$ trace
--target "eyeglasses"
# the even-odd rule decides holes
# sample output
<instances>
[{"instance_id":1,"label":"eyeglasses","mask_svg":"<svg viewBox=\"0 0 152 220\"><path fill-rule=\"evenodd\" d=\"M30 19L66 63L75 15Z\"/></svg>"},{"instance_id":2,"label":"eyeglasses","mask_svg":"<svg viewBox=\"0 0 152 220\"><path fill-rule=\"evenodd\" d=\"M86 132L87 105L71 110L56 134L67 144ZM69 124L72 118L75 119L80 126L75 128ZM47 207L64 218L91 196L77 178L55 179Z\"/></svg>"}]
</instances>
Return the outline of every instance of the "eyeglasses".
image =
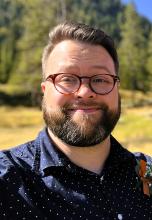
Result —
<instances>
[{"instance_id":1,"label":"eyeglasses","mask_svg":"<svg viewBox=\"0 0 152 220\"><path fill-rule=\"evenodd\" d=\"M110 93L113 89L116 83L116 82L120 82L120 80L118 76L116 76L108 74L102 74L94 75L90 77L86 76L80 77L74 74L58 73L60 74L56 74L50 75L46 78L46 81L52 81L57 91L61 93L62 94L71 94L77 92L81 86L82 82L82 79L85 78L89 80L88 84L89 84L90 89L95 93L97 94L104 95Z\"/></svg>"}]
</instances>

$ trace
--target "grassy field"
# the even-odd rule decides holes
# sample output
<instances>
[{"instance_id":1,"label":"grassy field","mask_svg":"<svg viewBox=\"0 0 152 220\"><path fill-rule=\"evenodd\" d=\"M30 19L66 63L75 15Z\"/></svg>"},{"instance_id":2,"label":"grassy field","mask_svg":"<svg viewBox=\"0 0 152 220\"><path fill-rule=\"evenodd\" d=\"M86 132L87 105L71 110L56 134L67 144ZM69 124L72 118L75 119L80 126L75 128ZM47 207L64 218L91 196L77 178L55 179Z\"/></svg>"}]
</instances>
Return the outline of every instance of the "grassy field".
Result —
<instances>
[{"instance_id":1,"label":"grassy field","mask_svg":"<svg viewBox=\"0 0 152 220\"><path fill-rule=\"evenodd\" d=\"M123 110L122 115L118 124L113 133L113 134L123 145L125 147L130 150L134 152L140 151L152 155L152 108L150 107L144 107L142 108L131 108Z\"/></svg>"},{"instance_id":2,"label":"grassy field","mask_svg":"<svg viewBox=\"0 0 152 220\"><path fill-rule=\"evenodd\" d=\"M36 108L16 107L12 108L4 106L0 108L0 113L1 117L0 124L0 149L10 148L11 147L23 143L36 137L38 132L42 129L44 125L42 117L42 114L40 110ZM152 107L144 107L142 108L127 108L123 109L121 118L118 124L113 133L113 134L123 145L125 147L132 151L139 151L144 152L152 156Z\"/></svg>"}]
</instances>

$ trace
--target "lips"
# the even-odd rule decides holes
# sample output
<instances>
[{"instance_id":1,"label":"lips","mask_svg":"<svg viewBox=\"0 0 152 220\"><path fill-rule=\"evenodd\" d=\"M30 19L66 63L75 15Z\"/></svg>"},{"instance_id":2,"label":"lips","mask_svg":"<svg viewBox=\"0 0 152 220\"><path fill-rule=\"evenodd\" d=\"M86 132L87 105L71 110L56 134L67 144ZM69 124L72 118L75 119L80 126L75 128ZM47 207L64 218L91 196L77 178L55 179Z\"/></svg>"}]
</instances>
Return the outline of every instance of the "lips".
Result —
<instances>
[{"instance_id":1,"label":"lips","mask_svg":"<svg viewBox=\"0 0 152 220\"><path fill-rule=\"evenodd\" d=\"M69 111L74 112L87 113L93 113L100 110L100 108L98 107L77 107L69 109Z\"/></svg>"}]
</instances>

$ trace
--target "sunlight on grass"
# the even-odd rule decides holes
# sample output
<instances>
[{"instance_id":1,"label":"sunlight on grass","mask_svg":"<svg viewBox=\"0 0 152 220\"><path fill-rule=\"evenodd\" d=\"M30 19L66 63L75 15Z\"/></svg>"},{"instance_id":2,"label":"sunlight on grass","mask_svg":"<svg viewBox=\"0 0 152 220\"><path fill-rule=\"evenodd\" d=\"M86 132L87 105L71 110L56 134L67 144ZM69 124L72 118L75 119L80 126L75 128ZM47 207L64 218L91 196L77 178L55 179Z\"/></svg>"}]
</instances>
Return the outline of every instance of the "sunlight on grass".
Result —
<instances>
[{"instance_id":1,"label":"sunlight on grass","mask_svg":"<svg viewBox=\"0 0 152 220\"><path fill-rule=\"evenodd\" d=\"M139 151L147 153L151 155L152 155L152 108L150 107L145 107L141 108L137 108L125 109L122 113L121 118L113 133L114 136L118 138L118 139L123 145L125 147L132 151Z\"/></svg>"},{"instance_id":2,"label":"sunlight on grass","mask_svg":"<svg viewBox=\"0 0 152 220\"><path fill-rule=\"evenodd\" d=\"M44 125L41 111L37 108L16 107L11 108L9 107L0 107L0 113L1 117L0 126L0 148L8 148L28 141L35 138L40 130L42 129Z\"/></svg>"},{"instance_id":3,"label":"sunlight on grass","mask_svg":"<svg viewBox=\"0 0 152 220\"><path fill-rule=\"evenodd\" d=\"M12 107L14 108L8 107L0 107L0 113L2 117L1 116L0 127L3 128L11 128L26 127L40 125L42 122L42 118L40 110L38 108L34 108L18 107Z\"/></svg>"},{"instance_id":4,"label":"sunlight on grass","mask_svg":"<svg viewBox=\"0 0 152 220\"><path fill-rule=\"evenodd\" d=\"M34 139L35 139L38 133L43 127L44 126L31 126L31 127L13 128L0 128L0 146L1 146L0 148L3 149L10 148Z\"/></svg>"}]
</instances>

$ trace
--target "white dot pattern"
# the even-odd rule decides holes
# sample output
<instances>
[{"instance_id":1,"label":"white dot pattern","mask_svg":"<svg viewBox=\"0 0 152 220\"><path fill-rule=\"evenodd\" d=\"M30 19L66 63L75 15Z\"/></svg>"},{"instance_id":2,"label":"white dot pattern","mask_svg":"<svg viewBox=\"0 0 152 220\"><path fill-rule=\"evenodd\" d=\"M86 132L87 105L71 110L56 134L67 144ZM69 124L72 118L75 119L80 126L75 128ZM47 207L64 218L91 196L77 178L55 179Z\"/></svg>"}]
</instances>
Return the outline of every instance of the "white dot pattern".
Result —
<instances>
[{"instance_id":1,"label":"white dot pattern","mask_svg":"<svg viewBox=\"0 0 152 220\"><path fill-rule=\"evenodd\" d=\"M77 166L72 163L60 152L52 146L45 130L43 130L35 141L25 144L11 150L4 151L0 153L0 219L13 220L31 220L35 219L44 220L56 219L75 220L81 219L86 220L102 220L113 220L118 219L122 220L139 219L152 220L152 197L145 196L142 191L142 186L137 187L139 180L136 174L135 169L136 161L134 155L121 147L115 139L111 138L112 145L110 154L106 162L104 169L100 175L91 172Z\"/></svg>"}]
</instances>

